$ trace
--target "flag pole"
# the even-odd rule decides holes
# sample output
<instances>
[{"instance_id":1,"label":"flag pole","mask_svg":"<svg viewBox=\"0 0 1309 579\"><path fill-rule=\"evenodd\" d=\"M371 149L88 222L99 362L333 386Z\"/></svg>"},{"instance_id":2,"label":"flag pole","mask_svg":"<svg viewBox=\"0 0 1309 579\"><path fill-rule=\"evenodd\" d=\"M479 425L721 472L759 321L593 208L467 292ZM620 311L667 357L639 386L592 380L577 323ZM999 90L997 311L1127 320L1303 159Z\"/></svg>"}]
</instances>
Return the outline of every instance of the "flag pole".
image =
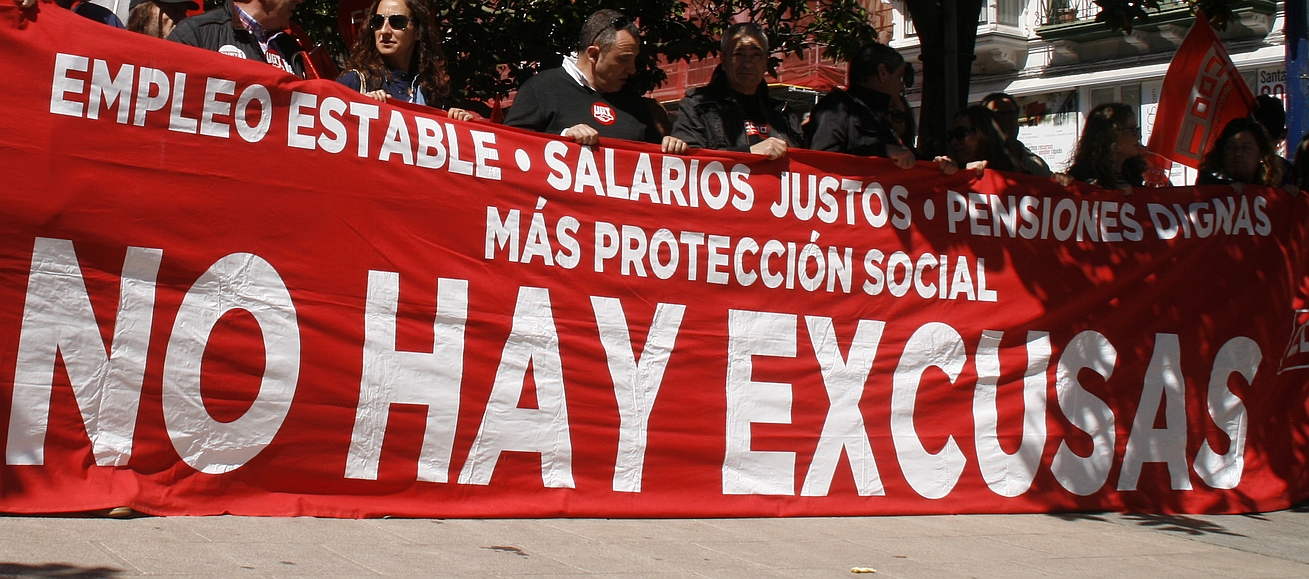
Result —
<instances>
[{"instance_id":1,"label":"flag pole","mask_svg":"<svg viewBox=\"0 0 1309 579\"><path fill-rule=\"evenodd\" d=\"M1309 82L1309 16L1305 1L1290 1L1284 3L1284 34L1286 41L1286 55L1288 152L1293 156L1296 147L1303 135L1309 131L1309 91L1306 86Z\"/></svg>"}]
</instances>

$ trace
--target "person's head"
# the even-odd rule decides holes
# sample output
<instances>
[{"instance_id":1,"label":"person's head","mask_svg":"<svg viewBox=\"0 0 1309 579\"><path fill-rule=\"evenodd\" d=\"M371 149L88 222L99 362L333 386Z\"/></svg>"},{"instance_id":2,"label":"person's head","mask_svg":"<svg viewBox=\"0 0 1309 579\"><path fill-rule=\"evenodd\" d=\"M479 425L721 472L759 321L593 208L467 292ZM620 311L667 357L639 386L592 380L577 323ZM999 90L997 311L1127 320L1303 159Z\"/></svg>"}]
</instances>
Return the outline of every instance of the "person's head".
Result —
<instances>
[{"instance_id":1,"label":"person's head","mask_svg":"<svg viewBox=\"0 0 1309 579\"><path fill-rule=\"evenodd\" d=\"M1015 170L1015 165L1006 148L1004 134L1000 131L992 111L982 105L973 105L956 115L949 133L950 153L951 158L961 165L976 161L987 161L988 168L1009 171Z\"/></svg>"},{"instance_id":2,"label":"person's head","mask_svg":"<svg viewBox=\"0 0 1309 579\"><path fill-rule=\"evenodd\" d=\"M408 6L406 0L380 0L376 5L375 10L369 17L368 25L372 33L375 48L389 69L409 71L413 53L422 27L413 16L412 10Z\"/></svg>"},{"instance_id":3,"label":"person's head","mask_svg":"<svg viewBox=\"0 0 1309 579\"><path fill-rule=\"evenodd\" d=\"M912 114L913 112L903 95L894 95L888 108L888 115L892 128L903 144L912 148L916 139L916 125Z\"/></svg>"},{"instance_id":4,"label":"person's head","mask_svg":"<svg viewBox=\"0 0 1309 579\"><path fill-rule=\"evenodd\" d=\"M265 29L271 32L290 28L292 15L296 7L303 0L233 0L233 3L238 5Z\"/></svg>"},{"instance_id":5,"label":"person's head","mask_svg":"<svg viewBox=\"0 0 1309 579\"><path fill-rule=\"evenodd\" d=\"M878 43L864 45L856 54L849 66L850 83L891 95L898 95L904 92L905 88L912 85L912 69L900 54L891 47Z\"/></svg>"},{"instance_id":6,"label":"person's head","mask_svg":"<svg viewBox=\"0 0 1309 579\"><path fill-rule=\"evenodd\" d=\"M445 58L440 42L440 34L427 2L423 0L374 0L367 12L362 28L356 38L346 68L362 71L369 85L368 90L376 90L392 69L416 75L418 84L429 98L444 99L449 93L449 81L445 71Z\"/></svg>"},{"instance_id":7,"label":"person's head","mask_svg":"<svg viewBox=\"0 0 1309 579\"><path fill-rule=\"evenodd\" d=\"M737 23L730 26L722 38L722 68L727 77L729 84L734 91L744 94L755 94L763 80L768 67L769 42L764 31L759 25L752 23Z\"/></svg>"},{"instance_id":8,"label":"person's head","mask_svg":"<svg viewBox=\"0 0 1309 579\"><path fill-rule=\"evenodd\" d=\"M1287 130L1286 123L1286 114L1284 105L1281 99L1270 95L1258 95L1255 106L1251 113L1251 118L1263 126L1271 141L1275 148L1286 137Z\"/></svg>"},{"instance_id":9,"label":"person's head","mask_svg":"<svg viewBox=\"0 0 1309 579\"><path fill-rule=\"evenodd\" d=\"M1202 170L1219 171L1235 181L1250 184L1261 184L1270 185L1279 183L1281 163L1271 145L1267 134L1262 125L1249 118L1238 118L1228 122L1211 148L1206 154L1201 165Z\"/></svg>"},{"instance_id":10,"label":"person's head","mask_svg":"<svg viewBox=\"0 0 1309 579\"><path fill-rule=\"evenodd\" d=\"M578 68L586 75L595 89L600 92L611 93L621 90L629 76L635 73L637 57L640 51L640 34L633 21L617 10L603 9L594 13L588 18L579 35L578 54Z\"/></svg>"},{"instance_id":11,"label":"person's head","mask_svg":"<svg viewBox=\"0 0 1309 579\"><path fill-rule=\"evenodd\" d=\"M1016 100L1011 96L1005 93L998 92L990 94L983 98L982 105L992 111L1001 130L1008 139L1017 139L1019 128L1019 118L1021 110Z\"/></svg>"},{"instance_id":12,"label":"person's head","mask_svg":"<svg viewBox=\"0 0 1309 579\"><path fill-rule=\"evenodd\" d=\"M158 38L166 38L177 24L186 17L188 10L199 10L199 5L191 0L131 0L126 30Z\"/></svg>"},{"instance_id":13,"label":"person's head","mask_svg":"<svg viewBox=\"0 0 1309 579\"><path fill-rule=\"evenodd\" d=\"M1123 103L1105 103L1094 108L1090 111L1074 153L1073 167L1082 167L1104 187L1113 188L1121 184L1125 172L1143 170L1145 166L1143 151L1140 141L1141 133L1135 112L1131 106Z\"/></svg>"}]
</instances>

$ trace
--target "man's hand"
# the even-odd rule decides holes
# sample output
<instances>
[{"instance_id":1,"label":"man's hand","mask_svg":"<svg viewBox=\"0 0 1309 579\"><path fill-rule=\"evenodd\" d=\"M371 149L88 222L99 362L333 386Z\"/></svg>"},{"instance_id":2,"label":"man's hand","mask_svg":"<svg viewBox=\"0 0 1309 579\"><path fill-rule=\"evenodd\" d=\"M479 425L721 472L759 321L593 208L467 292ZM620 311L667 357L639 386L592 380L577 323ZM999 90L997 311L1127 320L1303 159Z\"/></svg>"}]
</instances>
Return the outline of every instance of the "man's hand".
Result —
<instances>
[{"instance_id":1,"label":"man's hand","mask_svg":"<svg viewBox=\"0 0 1309 579\"><path fill-rule=\"evenodd\" d=\"M377 100L381 102L386 102L390 95L383 89L379 89L377 90L371 91L364 93L364 96Z\"/></svg>"},{"instance_id":2,"label":"man's hand","mask_svg":"<svg viewBox=\"0 0 1309 579\"><path fill-rule=\"evenodd\" d=\"M916 159L912 151L908 148L897 145L887 145L887 151L888 157L892 159L899 168L906 169L912 168L916 163Z\"/></svg>"},{"instance_id":3,"label":"man's hand","mask_svg":"<svg viewBox=\"0 0 1309 579\"><path fill-rule=\"evenodd\" d=\"M982 177L987 166L988 163L985 159L980 161L974 161L966 164L966 168L973 171L977 177Z\"/></svg>"},{"instance_id":4,"label":"man's hand","mask_svg":"<svg viewBox=\"0 0 1309 579\"><path fill-rule=\"evenodd\" d=\"M662 140L661 147L662 153L677 154L684 154L689 148L685 141L672 136L664 136Z\"/></svg>"},{"instance_id":5,"label":"man's hand","mask_svg":"<svg viewBox=\"0 0 1309 579\"><path fill-rule=\"evenodd\" d=\"M474 120L474 115L468 111L458 108L451 108L446 111L449 118L459 121L469 122Z\"/></svg>"},{"instance_id":6,"label":"man's hand","mask_svg":"<svg viewBox=\"0 0 1309 579\"><path fill-rule=\"evenodd\" d=\"M770 160L775 160L782 157L786 154L788 147L787 142L777 137L769 137L763 141L751 146L749 151L753 154L766 156Z\"/></svg>"},{"instance_id":7,"label":"man's hand","mask_svg":"<svg viewBox=\"0 0 1309 579\"><path fill-rule=\"evenodd\" d=\"M577 124L565 131L562 136L569 138L581 145L588 146L597 145L599 140L599 134L597 130L590 126L585 124Z\"/></svg>"}]
</instances>

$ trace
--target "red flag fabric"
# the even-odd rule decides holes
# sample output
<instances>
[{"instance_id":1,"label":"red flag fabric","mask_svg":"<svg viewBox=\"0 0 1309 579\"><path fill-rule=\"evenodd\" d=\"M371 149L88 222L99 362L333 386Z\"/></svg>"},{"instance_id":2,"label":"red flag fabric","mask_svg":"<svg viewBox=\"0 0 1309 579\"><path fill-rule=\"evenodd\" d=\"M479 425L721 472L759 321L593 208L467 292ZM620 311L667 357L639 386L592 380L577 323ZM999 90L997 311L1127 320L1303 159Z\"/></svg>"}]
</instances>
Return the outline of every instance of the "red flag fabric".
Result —
<instances>
[{"instance_id":1,"label":"red flag fabric","mask_svg":"<svg viewBox=\"0 0 1309 579\"><path fill-rule=\"evenodd\" d=\"M1256 186L1138 190L1134 196L996 172L944 174L929 164L902 171L888 161L793 150L783 160L715 150L667 156L650 144L605 141L595 149L487 123L457 123L434 109L374 102L333 82L301 80L265 65L119 31L52 9L21 23L12 4L0 3L0 78L0 212L0 513L52 513L125 506L152 514L477 517L715 517L1068 511L1245 512L1284 508L1307 497L1309 316L1293 308L1303 283L1309 208L1303 198Z\"/></svg>"},{"instance_id":2,"label":"red flag fabric","mask_svg":"<svg viewBox=\"0 0 1309 579\"><path fill-rule=\"evenodd\" d=\"M1195 22L1171 61L1162 86L1155 122L1148 145L1149 150L1175 162L1194 168L1199 168L1205 154L1228 122L1233 119L1248 116L1254 105L1254 97L1203 13L1198 13Z\"/></svg>"},{"instance_id":3,"label":"red flag fabric","mask_svg":"<svg viewBox=\"0 0 1309 579\"><path fill-rule=\"evenodd\" d=\"M374 0L340 0L338 4L338 27L344 44L348 49L353 46L366 17L369 8Z\"/></svg>"}]
</instances>

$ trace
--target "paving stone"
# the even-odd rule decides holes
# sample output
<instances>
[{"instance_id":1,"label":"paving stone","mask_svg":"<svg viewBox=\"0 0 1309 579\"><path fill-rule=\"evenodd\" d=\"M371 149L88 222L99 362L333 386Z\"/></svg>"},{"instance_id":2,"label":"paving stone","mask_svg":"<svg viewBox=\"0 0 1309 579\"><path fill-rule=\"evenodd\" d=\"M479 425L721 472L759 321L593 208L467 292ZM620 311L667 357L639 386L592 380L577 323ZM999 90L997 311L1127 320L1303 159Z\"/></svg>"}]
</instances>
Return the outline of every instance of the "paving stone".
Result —
<instances>
[{"instance_id":1,"label":"paving stone","mask_svg":"<svg viewBox=\"0 0 1309 579\"><path fill-rule=\"evenodd\" d=\"M993 577L1007 579L1077 576L1110 577L1309 577L1309 509L1302 507L1274 513L1215 516L1176 516L1100 513L1019 515L752 519L643 520L626 519L452 520L342 520L299 518L199 517L114 519L53 517L0 517L0 566L0 576L39 577L62 576L120 578L249 579L267 577L464 577L769 578L864 577L850 574L851 567L876 568L874 578Z\"/></svg>"}]
</instances>

